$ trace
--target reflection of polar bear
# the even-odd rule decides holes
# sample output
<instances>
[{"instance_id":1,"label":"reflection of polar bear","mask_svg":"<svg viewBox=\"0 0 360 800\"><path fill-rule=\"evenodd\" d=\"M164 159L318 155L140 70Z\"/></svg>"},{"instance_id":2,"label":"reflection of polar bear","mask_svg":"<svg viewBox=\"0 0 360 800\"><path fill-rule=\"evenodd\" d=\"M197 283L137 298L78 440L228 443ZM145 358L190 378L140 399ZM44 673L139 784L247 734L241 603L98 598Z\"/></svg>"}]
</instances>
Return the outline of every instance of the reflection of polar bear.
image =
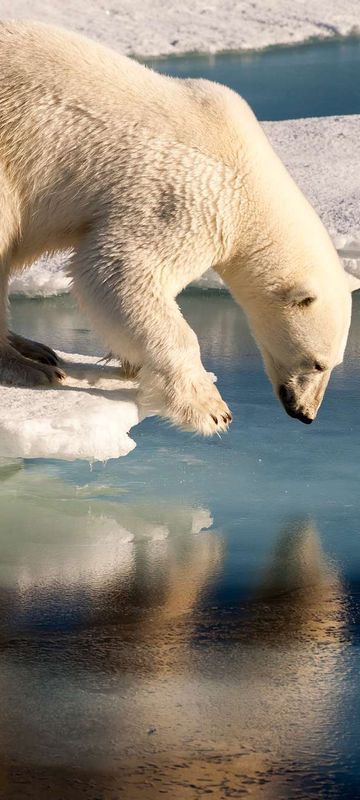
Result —
<instances>
[{"instance_id":1,"label":"reflection of polar bear","mask_svg":"<svg viewBox=\"0 0 360 800\"><path fill-rule=\"evenodd\" d=\"M190 534L191 528L211 522L206 510L158 505L149 510L103 501L99 504L137 535L127 544L115 523L111 537L93 499L94 512L88 526L83 502L56 503L55 530L59 547L53 548L54 532L46 524L46 501L41 501L40 530L28 536L14 494L5 499L5 513L12 513L15 504L20 523L17 536L5 537L5 571L10 579L0 592L0 626L5 650L0 666L0 767L6 800L93 797L158 800L163 794L175 800L192 800L210 795L216 799L246 795L267 800L303 796L303 775L317 788L309 796L319 796L322 778L332 787L332 776L324 773L324 751L330 729L341 734L339 698L343 697L346 644L347 602L336 567L327 562L312 520L301 519L285 526L250 603L245 600L239 560L239 603L228 603L226 569L220 581L224 592L220 607L211 591L222 572L223 543L216 533ZM120 540L113 566L109 556L120 533ZM158 538L158 525L170 531L167 538Z\"/></svg>"},{"instance_id":2,"label":"reflection of polar bear","mask_svg":"<svg viewBox=\"0 0 360 800\"><path fill-rule=\"evenodd\" d=\"M207 435L228 427L231 415L201 363L197 338L184 320L175 301L176 294L211 266L217 270L247 313L275 389L289 414L309 423L317 412L332 368L342 359L350 318L350 295L335 251L321 223L279 161L246 103L229 89L205 81L179 80L162 76L77 35L35 24L5 23L0 26L1 106L0 131L0 175L2 289L3 307L0 334L0 362L2 378L7 383L34 385L62 379L52 352L6 331L5 300L9 272L30 262L45 251L74 247L74 255L69 268L76 294L109 347L136 369L140 366L143 403L154 406L176 423Z\"/></svg>"}]
</instances>

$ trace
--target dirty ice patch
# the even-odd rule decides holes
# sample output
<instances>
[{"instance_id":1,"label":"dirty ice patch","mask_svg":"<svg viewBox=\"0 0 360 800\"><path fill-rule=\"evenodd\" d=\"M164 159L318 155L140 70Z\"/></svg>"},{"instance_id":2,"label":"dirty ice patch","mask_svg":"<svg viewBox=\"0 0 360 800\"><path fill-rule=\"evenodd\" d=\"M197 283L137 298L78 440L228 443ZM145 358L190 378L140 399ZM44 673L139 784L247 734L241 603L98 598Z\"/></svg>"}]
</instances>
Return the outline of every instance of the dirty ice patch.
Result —
<instances>
[{"instance_id":1,"label":"dirty ice patch","mask_svg":"<svg viewBox=\"0 0 360 800\"><path fill-rule=\"evenodd\" d=\"M61 387L45 389L34 389L10 387L0 387L0 458L52 458L70 460L79 459L104 461L126 455L135 447L135 442L129 437L129 430L140 421L141 416L137 400L137 383L120 378L120 368L113 363L101 367L94 357L64 353L60 353L67 376Z\"/></svg>"}]
</instances>

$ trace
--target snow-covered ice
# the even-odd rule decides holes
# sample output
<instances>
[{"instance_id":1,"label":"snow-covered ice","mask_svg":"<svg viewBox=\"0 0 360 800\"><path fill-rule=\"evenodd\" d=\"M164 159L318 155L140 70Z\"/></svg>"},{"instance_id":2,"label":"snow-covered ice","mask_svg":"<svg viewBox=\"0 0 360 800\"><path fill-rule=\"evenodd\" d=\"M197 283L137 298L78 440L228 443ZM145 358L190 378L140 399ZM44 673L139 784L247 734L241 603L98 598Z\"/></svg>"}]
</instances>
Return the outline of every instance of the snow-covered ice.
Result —
<instances>
[{"instance_id":1,"label":"snow-covered ice","mask_svg":"<svg viewBox=\"0 0 360 800\"><path fill-rule=\"evenodd\" d=\"M360 125L360 115L314 118L262 123L274 147L306 196L311 201L330 233L347 270L360 279ZM17 275L12 283L11 292L29 296L59 294L69 290L69 280L60 268L67 260L67 254L39 261L28 270ZM211 288L221 285L220 279L213 273L207 273L197 284L203 288Z\"/></svg>"},{"instance_id":2,"label":"snow-covered ice","mask_svg":"<svg viewBox=\"0 0 360 800\"><path fill-rule=\"evenodd\" d=\"M184 0L180 3L175 0L106 0L54 0L50 3L39 0L34 0L29 6L29 0L0 0L0 17L29 18L64 26L93 37L114 47L125 54L152 55L179 53L198 51L213 52L223 50L258 49L277 44L294 44L313 38L327 38L360 33L359 4L357 0L332 0L242 0Z\"/></svg>"},{"instance_id":3,"label":"snow-covered ice","mask_svg":"<svg viewBox=\"0 0 360 800\"><path fill-rule=\"evenodd\" d=\"M118 368L112 363L101 367L94 357L64 353L58 353L64 361L67 378L59 388L37 390L8 387L0 387L0 454L2 458L55 458L68 460L79 459L104 461L126 455L136 446L128 434L129 430L140 421L140 413L137 401L137 388L134 382L121 379Z\"/></svg>"}]
</instances>

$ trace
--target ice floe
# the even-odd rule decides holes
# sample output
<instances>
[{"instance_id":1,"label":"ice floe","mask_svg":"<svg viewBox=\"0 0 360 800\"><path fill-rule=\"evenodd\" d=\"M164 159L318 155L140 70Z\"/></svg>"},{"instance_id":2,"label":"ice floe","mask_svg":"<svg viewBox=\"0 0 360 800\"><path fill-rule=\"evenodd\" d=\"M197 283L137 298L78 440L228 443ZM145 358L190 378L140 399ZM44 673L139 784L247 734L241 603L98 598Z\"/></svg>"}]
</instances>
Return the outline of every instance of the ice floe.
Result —
<instances>
[{"instance_id":1,"label":"ice floe","mask_svg":"<svg viewBox=\"0 0 360 800\"><path fill-rule=\"evenodd\" d=\"M80 459L104 461L126 455L135 447L135 442L129 437L129 430L140 421L141 416L137 400L137 384L121 378L120 368L113 363L101 366L94 357L64 353L59 356L64 360L67 377L61 387L40 390L10 387L0 387L1 416L0 421L0 454L2 458L53 458L69 460Z\"/></svg>"}]
</instances>

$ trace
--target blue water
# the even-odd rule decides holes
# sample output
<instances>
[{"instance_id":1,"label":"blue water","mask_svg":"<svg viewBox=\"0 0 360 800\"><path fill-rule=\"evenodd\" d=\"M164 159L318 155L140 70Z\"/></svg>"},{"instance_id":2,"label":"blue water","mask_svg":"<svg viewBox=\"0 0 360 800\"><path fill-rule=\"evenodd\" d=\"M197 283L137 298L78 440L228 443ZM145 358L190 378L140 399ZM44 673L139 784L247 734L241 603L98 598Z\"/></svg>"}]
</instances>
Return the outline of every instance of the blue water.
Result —
<instances>
[{"instance_id":1,"label":"blue water","mask_svg":"<svg viewBox=\"0 0 360 800\"><path fill-rule=\"evenodd\" d=\"M275 48L260 52L252 51L248 53L227 53L216 55L191 55L152 59L146 62L158 71L177 77L207 78L229 86L240 94L250 103L260 120L276 120L306 117L360 113L360 39L346 39L307 44L295 47Z\"/></svg>"},{"instance_id":2,"label":"blue water","mask_svg":"<svg viewBox=\"0 0 360 800\"><path fill-rule=\"evenodd\" d=\"M355 297L352 326L344 365L335 370L317 421L309 428L287 417L275 399L241 311L226 294L188 292L180 299L184 314L199 335L205 367L217 374L219 386L235 417L229 435L207 441L175 430L157 419L145 420L133 433L138 448L125 458L92 467L82 462L15 462L0 469L1 544L0 585L1 798L90 798L181 798L251 796L270 798L356 798L359 794L359 578L360 574L359 499L359 459L360 297ZM103 352L69 297L43 301L17 300L11 303L14 329L70 352L99 353Z\"/></svg>"}]
</instances>

